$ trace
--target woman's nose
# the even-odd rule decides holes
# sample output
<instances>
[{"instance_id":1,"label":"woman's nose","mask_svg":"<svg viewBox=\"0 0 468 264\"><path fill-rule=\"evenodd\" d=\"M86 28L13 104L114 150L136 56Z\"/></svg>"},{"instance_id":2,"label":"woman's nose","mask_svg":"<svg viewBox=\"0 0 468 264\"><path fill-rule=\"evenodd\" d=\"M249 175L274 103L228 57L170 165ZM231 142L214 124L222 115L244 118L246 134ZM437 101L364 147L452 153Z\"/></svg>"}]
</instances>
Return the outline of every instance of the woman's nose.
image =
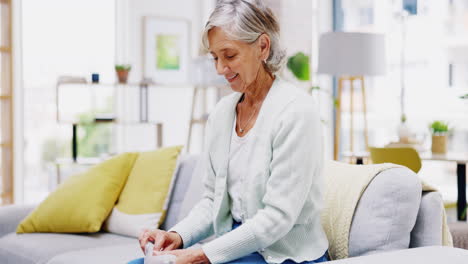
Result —
<instances>
[{"instance_id":1,"label":"woman's nose","mask_svg":"<svg viewBox=\"0 0 468 264\"><path fill-rule=\"evenodd\" d=\"M222 62L219 58L218 61L216 63L216 70L219 75L223 75L225 74L227 70L227 66L223 63Z\"/></svg>"}]
</instances>

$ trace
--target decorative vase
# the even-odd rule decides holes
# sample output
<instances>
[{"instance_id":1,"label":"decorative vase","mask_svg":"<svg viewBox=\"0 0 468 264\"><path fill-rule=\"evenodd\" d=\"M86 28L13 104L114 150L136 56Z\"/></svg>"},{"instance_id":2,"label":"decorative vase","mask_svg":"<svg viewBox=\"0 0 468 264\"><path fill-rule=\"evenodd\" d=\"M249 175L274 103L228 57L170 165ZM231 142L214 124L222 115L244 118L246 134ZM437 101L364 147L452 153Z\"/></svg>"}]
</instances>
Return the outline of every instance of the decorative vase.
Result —
<instances>
[{"instance_id":1,"label":"decorative vase","mask_svg":"<svg viewBox=\"0 0 468 264\"><path fill-rule=\"evenodd\" d=\"M432 137L432 143L431 150L433 153L440 154L445 154L447 151L447 134L433 134Z\"/></svg>"},{"instance_id":2,"label":"decorative vase","mask_svg":"<svg viewBox=\"0 0 468 264\"><path fill-rule=\"evenodd\" d=\"M398 128L398 132L399 142L402 143L409 144L412 136L411 130L410 129L406 122L401 122Z\"/></svg>"},{"instance_id":3,"label":"decorative vase","mask_svg":"<svg viewBox=\"0 0 468 264\"><path fill-rule=\"evenodd\" d=\"M126 84L127 83L129 71L127 70L116 70L117 75L118 79L118 82L124 84Z\"/></svg>"}]
</instances>

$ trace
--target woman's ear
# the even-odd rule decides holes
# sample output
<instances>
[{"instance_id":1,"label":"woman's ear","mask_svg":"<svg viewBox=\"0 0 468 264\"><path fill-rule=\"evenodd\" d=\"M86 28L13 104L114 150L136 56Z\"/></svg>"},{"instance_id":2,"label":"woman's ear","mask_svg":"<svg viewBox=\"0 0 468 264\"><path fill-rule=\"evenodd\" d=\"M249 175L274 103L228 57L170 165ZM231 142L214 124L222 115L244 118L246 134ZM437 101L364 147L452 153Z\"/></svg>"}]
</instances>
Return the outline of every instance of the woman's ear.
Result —
<instances>
[{"instance_id":1,"label":"woman's ear","mask_svg":"<svg viewBox=\"0 0 468 264\"><path fill-rule=\"evenodd\" d=\"M259 38L260 54L260 58L262 61L268 58L269 57L270 49L270 39L268 35L266 34L262 34Z\"/></svg>"}]
</instances>

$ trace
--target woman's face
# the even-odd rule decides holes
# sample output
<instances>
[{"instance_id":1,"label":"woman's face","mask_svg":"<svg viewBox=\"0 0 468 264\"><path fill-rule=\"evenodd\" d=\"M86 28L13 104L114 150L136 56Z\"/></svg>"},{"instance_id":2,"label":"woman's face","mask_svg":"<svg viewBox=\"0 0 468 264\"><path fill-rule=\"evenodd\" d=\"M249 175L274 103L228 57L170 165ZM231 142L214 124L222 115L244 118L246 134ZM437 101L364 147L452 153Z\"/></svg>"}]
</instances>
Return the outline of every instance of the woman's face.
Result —
<instances>
[{"instance_id":1,"label":"woman's face","mask_svg":"<svg viewBox=\"0 0 468 264\"><path fill-rule=\"evenodd\" d=\"M226 33L219 27L213 27L208 33L209 49L214 59L216 69L219 75L223 75L229 83L232 89L237 92L243 92L257 79L259 75L265 72L262 62L269 52L269 39L265 40L266 35L264 34L256 41L250 44L242 41L238 41L229 39Z\"/></svg>"}]
</instances>

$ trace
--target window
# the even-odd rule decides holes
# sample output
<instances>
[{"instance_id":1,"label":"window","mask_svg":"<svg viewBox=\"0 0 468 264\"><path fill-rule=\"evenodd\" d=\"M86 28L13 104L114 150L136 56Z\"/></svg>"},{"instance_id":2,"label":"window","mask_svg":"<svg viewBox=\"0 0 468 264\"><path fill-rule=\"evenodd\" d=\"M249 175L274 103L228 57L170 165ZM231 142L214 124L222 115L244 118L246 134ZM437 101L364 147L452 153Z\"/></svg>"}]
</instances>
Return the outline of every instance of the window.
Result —
<instances>
[{"instance_id":1,"label":"window","mask_svg":"<svg viewBox=\"0 0 468 264\"><path fill-rule=\"evenodd\" d=\"M436 120L444 120L449 122L454 131L451 139L450 150L460 152L466 151L468 144L468 103L459 97L468 92L468 81L465 73L468 63L468 28L465 22L468 17L468 1L448 1L426 0L413 1L393 0L378 1L374 0L342 0L343 22L343 31L370 31L386 33L387 57L387 72L386 76L367 79L368 95L368 114L370 133L370 142L374 145L382 145L397 140L397 128L400 121L401 110L400 106L402 84L405 88L404 105L408 124L424 143L426 148L430 148L429 122ZM349 139L344 138L343 147L348 146ZM417 14L403 13L403 8ZM359 146L364 150L364 144L362 139ZM358 135L362 135L362 131L356 131L356 139ZM342 120L346 130L347 120ZM358 128L364 127L357 123Z\"/></svg>"},{"instance_id":2,"label":"window","mask_svg":"<svg viewBox=\"0 0 468 264\"><path fill-rule=\"evenodd\" d=\"M423 143L423 149L430 150L431 138L428 127L430 122L437 120L448 121L454 132L449 138L449 151L458 152L468 152L468 100L459 98L468 92L468 80L465 73L468 67L468 26L468 1L464 0L445 1L431 0L405 1L401 0L341 0L343 31L376 31L386 34L387 56L387 72L386 76L367 79L368 124L369 124L370 145L379 146L398 140L397 133L401 112L401 88L403 83L405 88L404 105L409 127ZM428 183L438 187L446 202L456 201L456 186L454 182L455 166L450 163L425 161L422 169L418 174ZM364 150L362 125L358 123L355 127L355 136L359 141L360 150ZM346 150L349 145L349 138L343 138L341 148ZM343 114L343 129L349 131L348 123ZM402 14L403 7L412 13ZM372 10L370 14L362 10ZM359 115L356 120L362 120Z\"/></svg>"},{"instance_id":3,"label":"window","mask_svg":"<svg viewBox=\"0 0 468 264\"><path fill-rule=\"evenodd\" d=\"M37 202L45 197L53 187L57 175L54 163L56 158L71 157L71 146L72 126L67 124L61 125L57 124L55 103L56 97L56 83L59 76L67 75L78 76L86 76L90 81L92 72L99 73L101 82L112 82L115 78L114 66L115 50L115 0L109 0L95 1L91 0L73 1L49 0L38 1L34 0L23 0L22 7L23 72L24 86L24 133L25 142L24 161L25 165L24 174L24 202ZM107 133L101 129L92 131L94 135ZM86 97L76 99L86 101ZM82 140L94 140L90 138Z\"/></svg>"}]
</instances>

